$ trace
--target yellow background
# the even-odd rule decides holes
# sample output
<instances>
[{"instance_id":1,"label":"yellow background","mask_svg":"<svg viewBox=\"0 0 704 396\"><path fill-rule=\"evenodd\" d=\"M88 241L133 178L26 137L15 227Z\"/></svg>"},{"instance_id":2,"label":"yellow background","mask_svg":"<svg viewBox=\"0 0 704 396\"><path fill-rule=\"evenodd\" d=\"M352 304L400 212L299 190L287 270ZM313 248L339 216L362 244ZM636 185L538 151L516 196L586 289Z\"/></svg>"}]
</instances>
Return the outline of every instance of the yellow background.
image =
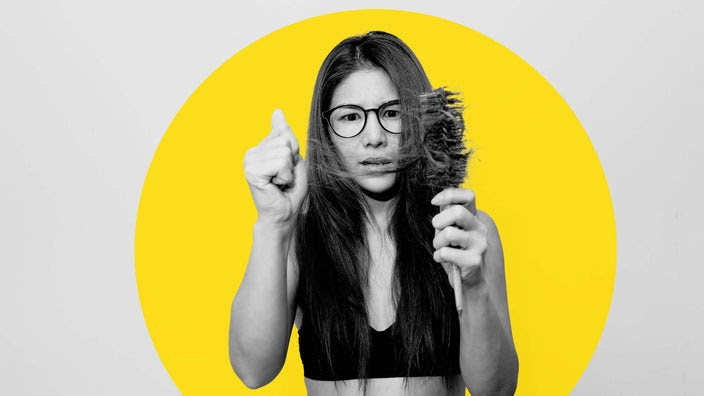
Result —
<instances>
[{"instance_id":1,"label":"yellow background","mask_svg":"<svg viewBox=\"0 0 704 396\"><path fill-rule=\"evenodd\" d=\"M332 14L309 19L277 31L246 47L221 66L192 94L172 122L156 152L144 184L138 214L135 243L136 275L143 311L154 345L176 385L186 395L228 395L249 393L232 372L228 358L228 332L230 304L246 266L256 214L242 170L244 152L268 134L271 110L281 107L305 151L307 120L315 75L326 54L341 38L371 30L384 30L399 36L416 52L434 85L460 89L464 94L469 143L476 150L465 186L476 191L478 207L491 215L498 225L504 246L510 312L520 366L518 395L567 395L584 370L596 346L608 313L615 276L616 241L613 211L604 174L584 129L562 98L533 68L500 44L464 26L422 14L384 10L365 10ZM265 395L306 394L294 330L285 367L273 382L255 393Z\"/></svg>"}]
</instances>

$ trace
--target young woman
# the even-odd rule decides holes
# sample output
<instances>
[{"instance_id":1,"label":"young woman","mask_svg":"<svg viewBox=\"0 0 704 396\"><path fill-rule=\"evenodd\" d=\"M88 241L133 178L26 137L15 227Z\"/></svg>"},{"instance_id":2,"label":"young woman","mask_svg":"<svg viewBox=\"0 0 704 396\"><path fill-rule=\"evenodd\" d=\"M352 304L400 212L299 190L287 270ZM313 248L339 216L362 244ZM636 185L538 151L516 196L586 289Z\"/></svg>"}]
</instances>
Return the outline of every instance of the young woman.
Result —
<instances>
[{"instance_id":1,"label":"young woman","mask_svg":"<svg viewBox=\"0 0 704 396\"><path fill-rule=\"evenodd\" d=\"M250 389L270 383L283 366L293 324L298 328L300 352L309 395L463 395L465 386L476 396L514 394L518 367L507 307L503 255L496 226L488 215L475 209L472 190L452 188L441 191L413 183L423 132L414 111L420 94L432 91L428 78L412 51L397 37L380 31L348 38L336 46L323 62L315 85L309 121L307 160L301 157L297 140L278 110L273 113L271 133L258 145L246 152L244 171L258 212L249 264L232 306L230 333L230 357L234 371ZM451 283L452 265L460 267L464 311L457 313Z\"/></svg>"}]
</instances>

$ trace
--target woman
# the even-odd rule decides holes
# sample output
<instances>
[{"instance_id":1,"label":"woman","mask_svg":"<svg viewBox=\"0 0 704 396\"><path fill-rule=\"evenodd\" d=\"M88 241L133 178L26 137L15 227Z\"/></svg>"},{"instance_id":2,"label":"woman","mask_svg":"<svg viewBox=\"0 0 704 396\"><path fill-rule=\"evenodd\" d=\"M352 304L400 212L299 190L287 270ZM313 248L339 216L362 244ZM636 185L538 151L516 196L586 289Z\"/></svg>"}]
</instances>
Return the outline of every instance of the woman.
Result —
<instances>
[{"instance_id":1,"label":"woman","mask_svg":"<svg viewBox=\"0 0 704 396\"><path fill-rule=\"evenodd\" d=\"M245 174L258 212L251 254L245 276L233 302L230 331L230 356L233 369L248 387L257 388L270 382L282 369L294 321L299 332L299 347L304 367L305 382L309 395L352 394L463 395L465 386L475 395L514 394L518 367L507 308L502 250L496 226L488 215L475 209L473 192L455 187L441 192L413 183L422 131L412 110L420 94L433 90L414 53L397 37L378 31L346 39L332 50L322 65L315 85L309 123L307 161L300 156L298 143L279 110L273 112L271 133L245 155ZM464 311L458 316L450 283L453 265L460 267Z\"/></svg>"}]
</instances>

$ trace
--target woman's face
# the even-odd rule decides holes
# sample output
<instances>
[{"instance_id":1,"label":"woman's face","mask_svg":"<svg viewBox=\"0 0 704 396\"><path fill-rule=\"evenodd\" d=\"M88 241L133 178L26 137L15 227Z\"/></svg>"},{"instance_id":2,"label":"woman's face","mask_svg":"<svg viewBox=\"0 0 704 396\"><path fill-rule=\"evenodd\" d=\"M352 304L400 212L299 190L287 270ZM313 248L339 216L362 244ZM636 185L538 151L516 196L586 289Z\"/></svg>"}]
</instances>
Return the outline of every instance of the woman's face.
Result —
<instances>
[{"instance_id":1,"label":"woman's face","mask_svg":"<svg viewBox=\"0 0 704 396\"><path fill-rule=\"evenodd\" d=\"M346 171L352 174L352 178L367 192L378 194L386 191L393 187L396 181L395 169L397 169L400 134L387 132L380 124L378 117L385 116L400 117L400 113L396 114L393 110L385 115L372 111L366 111L367 120L361 132L354 137L344 138L329 130L333 143L340 155ZM376 109L390 101L399 100L399 96L395 87L386 72L377 68L370 68L357 70L344 79L333 92L330 109L344 105L355 105L365 109Z\"/></svg>"}]
</instances>

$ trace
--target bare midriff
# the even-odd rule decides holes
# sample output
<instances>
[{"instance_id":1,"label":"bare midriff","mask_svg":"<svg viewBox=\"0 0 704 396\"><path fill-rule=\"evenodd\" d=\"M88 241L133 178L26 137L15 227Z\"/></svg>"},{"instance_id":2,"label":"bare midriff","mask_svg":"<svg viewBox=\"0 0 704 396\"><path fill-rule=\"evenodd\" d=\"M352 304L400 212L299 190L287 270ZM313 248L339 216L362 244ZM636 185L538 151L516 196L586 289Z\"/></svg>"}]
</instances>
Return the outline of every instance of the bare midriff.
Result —
<instances>
[{"instance_id":1,"label":"bare midriff","mask_svg":"<svg viewBox=\"0 0 704 396\"><path fill-rule=\"evenodd\" d=\"M460 375L455 377L452 389L448 389L444 383L442 377L409 377L406 385L403 377L387 378L373 378L368 380L367 391L366 396L387 396L391 395L408 396L460 396L465 395L465 388ZM307 390L308 396L326 396L330 395L345 396L363 396L360 380L330 381L322 381L305 378L305 383Z\"/></svg>"}]
</instances>

